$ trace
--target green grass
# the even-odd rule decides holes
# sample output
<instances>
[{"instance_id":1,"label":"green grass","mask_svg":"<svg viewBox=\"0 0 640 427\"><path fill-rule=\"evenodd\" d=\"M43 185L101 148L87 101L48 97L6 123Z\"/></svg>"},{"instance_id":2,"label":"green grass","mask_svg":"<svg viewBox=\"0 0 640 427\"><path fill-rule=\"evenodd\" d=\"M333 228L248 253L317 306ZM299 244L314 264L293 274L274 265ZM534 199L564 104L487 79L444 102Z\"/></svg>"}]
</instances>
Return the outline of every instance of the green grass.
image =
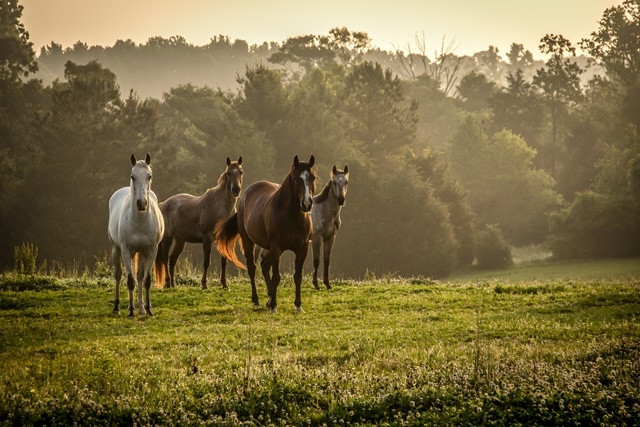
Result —
<instances>
[{"instance_id":1,"label":"green grass","mask_svg":"<svg viewBox=\"0 0 640 427\"><path fill-rule=\"evenodd\" d=\"M534 270L537 279L523 281L478 275L479 281L462 279L443 282L394 278L364 281L337 281L332 291L315 291L306 276L302 294L305 313L296 314L293 305L294 290L290 276L285 276L279 290L279 314L251 307L249 282L243 278L231 279L231 291L184 286L168 290L151 289L155 317L126 318L126 291L121 294L122 315L112 315L113 286L110 280L29 278L10 275L0 276L0 424L87 424L91 425L146 424L300 425L363 424L419 425L430 424L637 424L640 417L640 280L632 268L611 279L606 272L597 279L586 264L583 279L569 279L569 271L578 272L578 264L551 266L556 273ZM266 302L264 284L259 290L262 305Z\"/></svg>"},{"instance_id":2,"label":"green grass","mask_svg":"<svg viewBox=\"0 0 640 427\"><path fill-rule=\"evenodd\" d=\"M515 282L532 281L570 281L577 280L581 281L606 280L640 280L640 258L626 258L599 260L579 260L558 262L548 261L540 261L524 262L507 269L491 271L470 271L454 274L445 281L449 282L472 281L489 281L494 280Z\"/></svg>"}]
</instances>

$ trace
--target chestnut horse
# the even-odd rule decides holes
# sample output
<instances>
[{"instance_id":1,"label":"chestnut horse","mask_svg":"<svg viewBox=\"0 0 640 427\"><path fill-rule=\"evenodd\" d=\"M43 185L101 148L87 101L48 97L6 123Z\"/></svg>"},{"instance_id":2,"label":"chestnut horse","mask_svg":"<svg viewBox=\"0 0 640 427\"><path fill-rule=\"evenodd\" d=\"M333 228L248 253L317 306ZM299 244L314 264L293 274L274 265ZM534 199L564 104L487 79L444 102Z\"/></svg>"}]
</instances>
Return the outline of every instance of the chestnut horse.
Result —
<instances>
[{"instance_id":1,"label":"chestnut horse","mask_svg":"<svg viewBox=\"0 0 640 427\"><path fill-rule=\"evenodd\" d=\"M133 153L130 159L132 167L129 187L124 187L114 192L109 201L109 212L108 233L111 244L111 254L115 272L116 287L113 313L119 313L119 292L122 273L121 260L125 265L129 298L129 317L134 318L133 292L136 286L136 268L137 270L138 304L139 314L145 314L152 315L150 300L151 270L158 246L164 232L164 224L155 193L151 189L152 173L150 165L151 159L148 153L145 160L137 161ZM146 290L146 303L143 307L142 290L143 282Z\"/></svg>"},{"instance_id":2,"label":"chestnut horse","mask_svg":"<svg viewBox=\"0 0 640 427\"><path fill-rule=\"evenodd\" d=\"M160 204L166 227L165 235L159 246L158 252L155 262L156 282L167 287L175 287L175 268L178 257L182 252L186 243L202 243L204 260L201 283L202 289L207 289L207 273L210 262L211 247L214 239L214 228L217 222L228 218L235 210L236 200L240 193L242 184L242 156L234 163L227 157L225 170L220 176L216 187L209 189L202 195L197 197L189 194L183 193L171 196ZM226 258L221 256L221 273L220 280L223 288L228 289L226 281Z\"/></svg>"},{"instance_id":3,"label":"chestnut horse","mask_svg":"<svg viewBox=\"0 0 640 427\"><path fill-rule=\"evenodd\" d=\"M344 171L339 171L334 164L330 179L320 194L314 197L314 201L311 213L313 226L312 237L313 263L314 270L313 277L313 284L316 289L319 289L318 280L318 271L321 245L323 252L323 261L324 271L323 282L327 289L331 289L329 278L329 268L331 252L335 240L335 236L341 226L340 212L346 198L349 175L348 167L345 164Z\"/></svg>"},{"instance_id":4,"label":"chestnut horse","mask_svg":"<svg viewBox=\"0 0 640 427\"><path fill-rule=\"evenodd\" d=\"M308 163L299 161L296 155L289 173L281 185L265 181L259 181L249 186L244 192L237 206L237 213L225 221L218 224L215 233L218 251L240 268L248 270L252 288L252 301L256 306L259 304L255 281L255 268L254 250L256 245L267 251L261 262L261 267L267 286L269 298L266 306L276 313L277 301L277 288L280 282L279 262L281 254L288 249L295 253L295 263L294 282L296 287L294 304L298 312L302 311L301 294L302 268L308 252L308 244L312 229L310 211L312 207L316 176L314 165L315 160L312 154ZM235 247L239 237L246 260L246 267L236 258Z\"/></svg>"}]
</instances>

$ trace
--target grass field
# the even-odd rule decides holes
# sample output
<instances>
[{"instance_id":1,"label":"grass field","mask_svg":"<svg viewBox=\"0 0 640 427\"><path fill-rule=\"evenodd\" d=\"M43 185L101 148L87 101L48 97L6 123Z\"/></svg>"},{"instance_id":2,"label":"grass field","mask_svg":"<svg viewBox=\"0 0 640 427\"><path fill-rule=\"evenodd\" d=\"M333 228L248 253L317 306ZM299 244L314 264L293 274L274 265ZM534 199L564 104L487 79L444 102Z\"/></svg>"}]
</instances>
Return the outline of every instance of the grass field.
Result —
<instances>
[{"instance_id":1,"label":"grass field","mask_svg":"<svg viewBox=\"0 0 640 427\"><path fill-rule=\"evenodd\" d=\"M249 284L245 278L231 279L231 292L185 285L169 290L151 289L155 316L126 319L126 310L120 315L112 315L113 284L110 279L0 276L0 424L15 425L33 424L128 425L134 424L293 425L371 424L412 425L437 424L573 424L638 425L640 420L640 260L522 266L502 272L474 273L438 282L425 279L386 278L364 281L337 281L332 291L314 291L307 276L303 282L303 314L294 314L292 277L285 276L279 290L279 314L251 306ZM266 303L266 291L261 287L261 304ZM121 304L128 300L123 290Z\"/></svg>"}]
</instances>

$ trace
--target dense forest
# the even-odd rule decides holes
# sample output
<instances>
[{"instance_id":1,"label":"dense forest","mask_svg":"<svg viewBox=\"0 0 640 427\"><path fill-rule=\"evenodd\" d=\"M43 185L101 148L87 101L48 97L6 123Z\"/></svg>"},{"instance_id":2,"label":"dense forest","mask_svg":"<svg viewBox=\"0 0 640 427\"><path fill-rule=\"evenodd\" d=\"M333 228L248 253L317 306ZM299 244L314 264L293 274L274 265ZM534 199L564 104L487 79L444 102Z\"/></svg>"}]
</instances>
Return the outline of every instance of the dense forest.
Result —
<instances>
[{"instance_id":1,"label":"dense forest","mask_svg":"<svg viewBox=\"0 0 640 427\"><path fill-rule=\"evenodd\" d=\"M14 248L29 241L39 248L39 258L66 262L99 258L107 249L107 201L114 190L128 184L130 155L151 154L154 171L153 189L161 201L178 192L198 194L215 185L228 157L244 159L245 185L263 178L280 182L288 172L294 155L317 158L320 191L333 165L350 167L351 186L332 260L332 270L339 275L359 277L367 272L440 277L472 265L489 268L509 265L512 247L544 243L557 258L630 256L640 254L640 4L634 0L606 9L590 35L575 43L560 35L541 35L539 50L546 61L539 61L515 41L503 58L494 46L472 56L457 56L446 39L431 57L419 36L405 51L386 52L372 47L368 34L335 27L328 35L305 35L255 46L220 35L205 46L193 46L180 37L155 37L142 44L119 40L112 47L90 46L80 42L67 49L53 42L37 55L21 20L23 7L15 0L0 1L0 267L13 267Z\"/></svg>"}]
</instances>

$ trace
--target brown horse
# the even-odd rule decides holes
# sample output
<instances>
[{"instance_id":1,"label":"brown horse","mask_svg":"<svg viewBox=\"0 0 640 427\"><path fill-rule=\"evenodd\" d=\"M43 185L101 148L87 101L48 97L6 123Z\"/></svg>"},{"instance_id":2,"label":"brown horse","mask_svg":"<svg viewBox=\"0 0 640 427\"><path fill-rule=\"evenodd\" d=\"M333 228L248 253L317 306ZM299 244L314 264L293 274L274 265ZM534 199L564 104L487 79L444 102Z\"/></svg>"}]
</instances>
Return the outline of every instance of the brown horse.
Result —
<instances>
[{"instance_id":1,"label":"brown horse","mask_svg":"<svg viewBox=\"0 0 640 427\"><path fill-rule=\"evenodd\" d=\"M276 294L280 280L279 263L281 254L288 249L295 253L295 264L294 281L296 288L295 305L298 312L302 312L301 295L302 268L307 255L309 239L312 231L310 212L313 203L316 175L314 166L315 160L312 154L308 163L299 161L296 155L290 172L281 185L265 181L259 181L249 186L244 192L238 204L238 212L225 221L217 224L215 235L219 252L239 267L248 269L252 288L252 301L256 307L259 303L255 281L255 269L254 250L256 245L267 251L261 262L261 267L267 286L269 298L266 306L274 313L277 307ZM245 266L236 258L235 247L238 238L240 238L247 265Z\"/></svg>"},{"instance_id":2,"label":"brown horse","mask_svg":"<svg viewBox=\"0 0 640 427\"><path fill-rule=\"evenodd\" d=\"M202 289L207 289L207 271L210 264L211 247L214 239L214 228L218 222L227 218L235 211L236 200L241 190L243 172L242 167L242 157L238 158L237 162L232 162L228 156L226 162L226 169L219 177L217 186L208 190L202 195L197 197L184 193L178 194L170 197L160 204L160 209L163 215L165 223L165 234L159 246L155 262L156 282L167 287L175 287L175 265L186 243L203 243L204 269L201 281ZM221 256L221 273L220 280L223 288L228 289L226 281L226 258ZM173 250L168 254L173 244Z\"/></svg>"}]
</instances>

